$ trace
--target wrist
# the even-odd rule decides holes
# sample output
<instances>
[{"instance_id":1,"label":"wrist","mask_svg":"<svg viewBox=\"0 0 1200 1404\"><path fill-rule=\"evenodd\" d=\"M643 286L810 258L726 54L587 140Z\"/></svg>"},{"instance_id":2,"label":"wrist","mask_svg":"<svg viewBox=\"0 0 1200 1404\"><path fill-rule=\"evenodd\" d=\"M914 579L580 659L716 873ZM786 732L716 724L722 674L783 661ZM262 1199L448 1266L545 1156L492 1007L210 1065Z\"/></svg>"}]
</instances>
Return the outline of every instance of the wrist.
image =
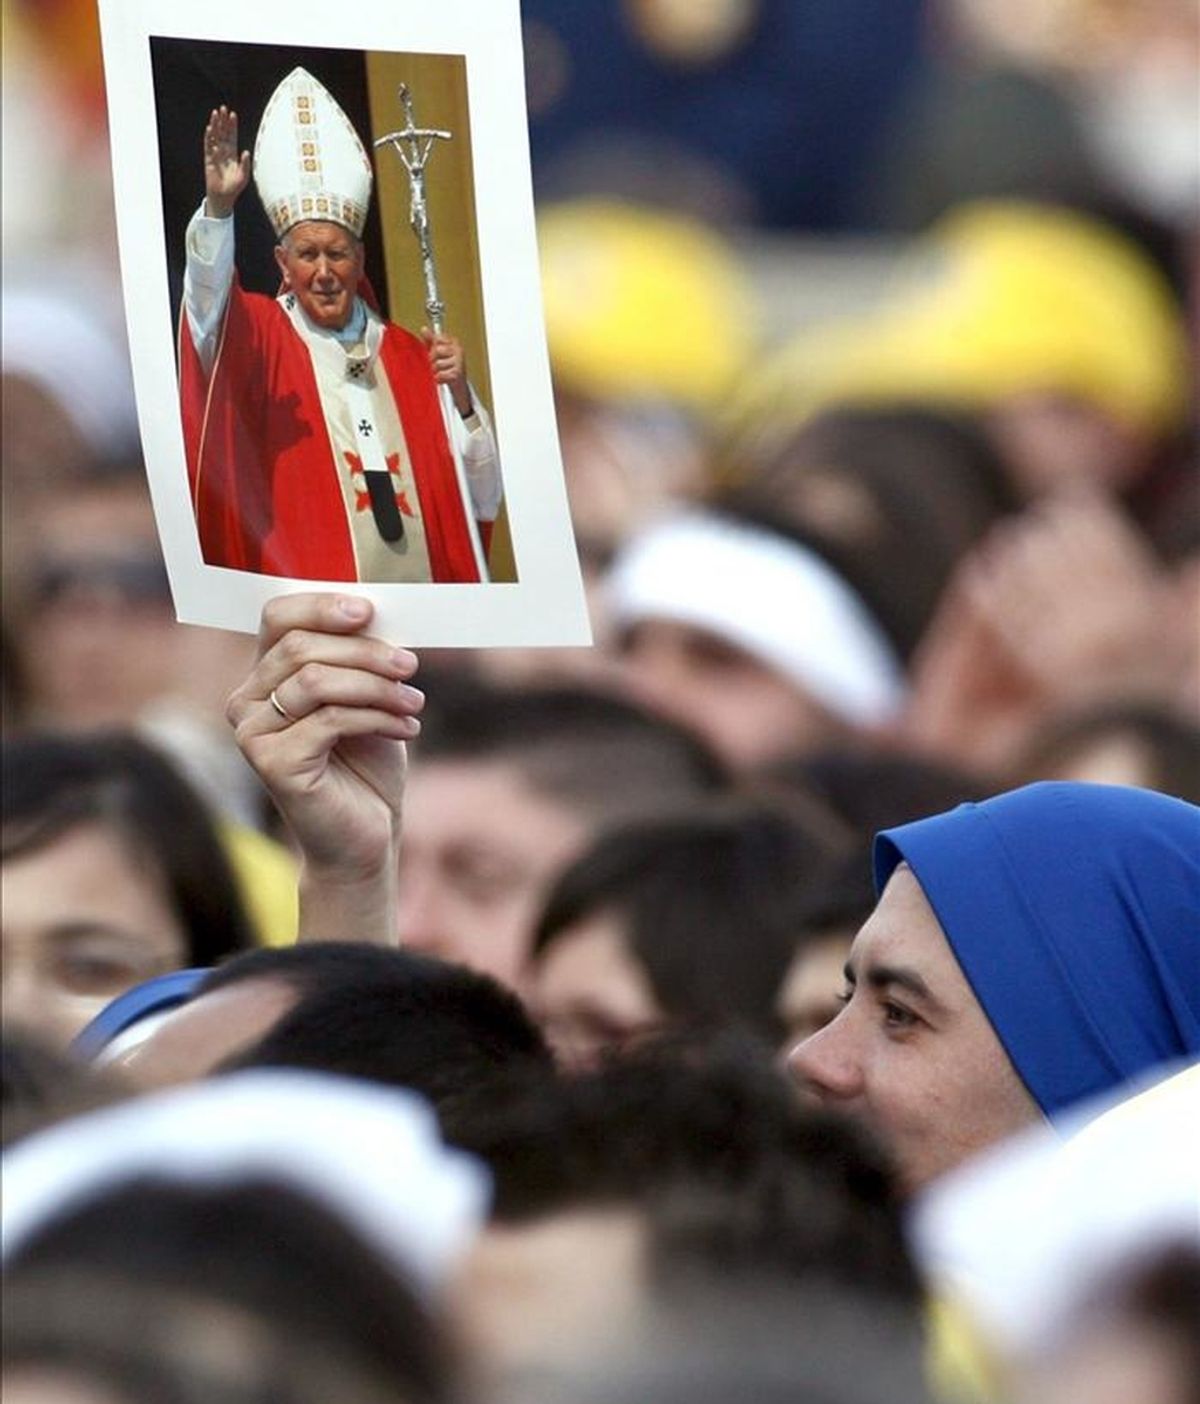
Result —
<instances>
[{"instance_id":1,"label":"wrist","mask_svg":"<svg viewBox=\"0 0 1200 1404\"><path fill-rule=\"evenodd\" d=\"M323 863L306 858L301 865L299 884L299 939L357 941L375 944L395 944L397 931L398 851L374 862L351 865L344 863Z\"/></svg>"},{"instance_id":2,"label":"wrist","mask_svg":"<svg viewBox=\"0 0 1200 1404\"><path fill-rule=\"evenodd\" d=\"M399 859L399 835L397 830L385 841L371 847L370 851L360 851L348 856L345 852L325 854L307 851L302 854L300 865L301 882L319 883L337 890L348 890L386 880L396 872Z\"/></svg>"},{"instance_id":3,"label":"wrist","mask_svg":"<svg viewBox=\"0 0 1200 1404\"><path fill-rule=\"evenodd\" d=\"M232 216L234 206L232 201L219 200L209 195L205 198L204 213L207 218L226 219Z\"/></svg>"}]
</instances>

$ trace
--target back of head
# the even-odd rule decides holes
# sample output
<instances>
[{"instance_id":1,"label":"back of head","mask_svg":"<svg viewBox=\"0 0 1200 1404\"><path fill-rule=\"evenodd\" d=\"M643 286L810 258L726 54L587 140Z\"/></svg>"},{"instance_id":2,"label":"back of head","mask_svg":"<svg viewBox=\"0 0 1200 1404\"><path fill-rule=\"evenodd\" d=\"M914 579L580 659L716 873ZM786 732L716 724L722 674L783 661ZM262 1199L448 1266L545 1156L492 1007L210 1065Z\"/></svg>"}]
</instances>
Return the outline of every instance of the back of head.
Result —
<instances>
[{"instance_id":1,"label":"back of head","mask_svg":"<svg viewBox=\"0 0 1200 1404\"><path fill-rule=\"evenodd\" d=\"M782 444L773 446L742 480L721 491L717 504L726 510L792 533L819 550L856 588L906 658L920 639L956 563L1002 514L1015 508L1016 496L1006 481L1003 465L979 425L963 413L923 406L848 405L818 413Z\"/></svg>"},{"instance_id":2,"label":"back of head","mask_svg":"<svg viewBox=\"0 0 1200 1404\"><path fill-rule=\"evenodd\" d=\"M304 972L300 998L261 1039L227 1063L226 1068L291 1067L339 1074L418 1091L441 1112L461 1098L520 1074L550 1073L553 1063L544 1040L516 997L487 976L413 952L367 947L351 953L343 968L338 966L336 945L308 967L293 961L293 971ZM255 962L261 971L272 967L287 980L286 962ZM320 966L320 980L309 978Z\"/></svg>"},{"instance_id":3,"label":"back of head","mask_svg":"<svg viewBox=\"0 0 1200 1404\"><path fill-rule=\"evenodd\" d=\"M1119 771L1125 783L1138 784L1200 805L1200 725L1184 714L1150 702L1114 702L1051 719L1032 739L1018 766L1025 780L1060 779L1098 780L1115 778L1114 771Z\"/></svg>"},{"instance_id":4,"label":"back of head","mask_svg":"<svg viewBox=\"0 0 1200 1404\"><path fill-rule=\"evenodd\" d=\"M696 1027L741 1023L774 1039L773 998L795 942L794 921L809 879L828 855L821 837L786 814L763 805L716 805L684 815L643 821L609 830L560 876L547 899L535 936L534 959L568 936L575 924L608 912L622 923L625 944L648 978L658 1003L673 1023Z\"/></svg>"},{"instance_id":5,"label":"back of head","mask_svg":"<svg viewBox=\"0 0 1200 1404\"><path fill-rule=\"evenodd\" d=\"M931 1404L924 1368L925 1336L914 1316L846 1286L781 1284L773 1279L739 1278L734 1282L688 1283L642 1313L635 1326L607 1333L564 1363L518 1377L500 1394L498 1404Z\"/></svg>"},{"instance_id":6,"label":"back of head","mask_svg":"<svg viewBox=\"0 0 1200 1404\"><path fill-rule=\"evenodd\" d=\"M402 955L401 965L413 957L394 948L361 942L325 941L306 941L298 944L242 952L224 961L206 974L194 993L195 998L251 980L275 980L287 985L300 999L344 983L366 985L377 979L386 980L398 967L397 957Z\"/></svg>"},{"instance_id":7,"label":"back of head","mask_svg":"<svg viewBox=\"0 0 1200 1404\"><path fill-rule=\"evenodd\" d=\"M360 1361L331 1348L330 1342L306 1343L224 1302L192 1290L170 1290L105 1273L59 1269L31 1271L6 1287L3 1304L3 1390L5 1399L70 1404L265 1404L325 1404L336 1397L340 1404L419 1404L424 1396L410 1392L398 1396L396 1381L381 1379Z\"/></svg>"},{"instance_id":8,"label":"back of head","mask_svg":"<svg viewBox=\"0 0 1200 1404\"><path fill-rule=\"evenodd\" d=\"M939 759L881 749L832 747L779 763L762 774L761 783L770 794L795 789L820 801L856 835L871 839L878 830L939 813L961 803L984 798L990 789L986 778L968 772Z\"/></svg>"},{"instance_id":9,"label":"back of head","mask_svg":"<svg viewBox=\"0 0 1200 1404\"><path fill-rule=\"evenodd\" d=\"M529 1089L527 1095L461 1109L449 1133L458 1144L482 1156L494 1175L493 1218L517 1226L574 1209L625 1206L645 1211L649 1220L651 1273L660 1286L733 1273L794 1281L836 1282L911 1305L921 1292L901 1231L895 1185L887 1162L865 1135L844 1122L800 1106L778 1072L754 1049L727 1039L649 1048L592 1073Z\"/></svg>"},{"instance_id":10,"label":"back of head","mask_svg":"<svg viewBox=\"0 0 1200 1404\"><path fill-rule=\"evenodd\" d=\"M417 766L443 761L509 763L518 770L531 790L564 803L588 819L606 823L689 803L720 788L726 778L716 758L686 731L618 697L578 688L554 687L520 690L457 680L450 686L431 689L421 737L413 748Z\"/></svg>"},{"instance_id":11,"label":"back of head","mask_svg":"<svg viewBox=\"0 0 1200 1404\"><path fill-rule=\"evenodd\" d=\"M1049 1116L1166 1063L1200 1054L1200 808L1153 792L1129 787L1047 781L883 833L875 847L876 883L880 890L900 862L909 864L972 988L1025 1085Z\"/></svg>"},{"instance_id":12,"label":"back of head","mask_svg":"<svg viewBox=\"0 0 1200 1404\"><path fill-rule=\"evenodd\" d=\"M208 965L254 942L232 871L211 819L200 800L167 760L131 735L115 732L76 736L45 734L4 739L3 753L2 854L4 861L39 850L82 824L98 824L111 830L139 862L157 872L184 928L189 947L187 965Z\"/></svg>"},{"instance_id":13,"label":"back of head","mask_svg":"<svg viewBox=\"0 0 1200 1404\"><path fill-rule=\"evenodd\" d=\"M166 1179L145 1178L100 1191L47 1223L19 1248L6 1269L10 1287L78 1273L110 1281L118 1292L127 1285L166 1295L191 1294L245 1315L269 1336L301 1341L358 1364L366 1375L400 1386L405 1400L434 1401L447 1396L446 1361L431 1321L409 1287L353 1231L303 1193L267 1178L191 1187Z\"/></svg>"}]
</instances>

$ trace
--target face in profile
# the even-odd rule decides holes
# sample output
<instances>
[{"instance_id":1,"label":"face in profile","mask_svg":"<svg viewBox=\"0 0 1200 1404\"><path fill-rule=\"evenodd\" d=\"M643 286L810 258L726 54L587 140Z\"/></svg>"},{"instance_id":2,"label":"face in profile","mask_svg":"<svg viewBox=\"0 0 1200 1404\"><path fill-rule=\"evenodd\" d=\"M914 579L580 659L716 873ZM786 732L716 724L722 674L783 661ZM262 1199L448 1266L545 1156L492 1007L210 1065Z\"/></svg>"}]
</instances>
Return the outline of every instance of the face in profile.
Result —
<instances>
[{"instance_id":1,"label":"face in profile","mask_svg":"<svg viewBox=\"0 0 1200 1404\"><path fill-rule=\"evenodd\" d=\"M982 1149L1040 1121L1042 1115L1018 1075L957 962L944 931L911 870L903 864L895 870L873 915L858 933L850 950L838 1017L793 1049L788 1064L795 1079L824 1105L862 1120L892 1149L905 1188L913 1192Z\"/></svg>"},{"instance_id":2,"label":"face in profile","mask_svg":"<svg viewBox=\"0 0 1200 1404\"><path fill-rule=\"evenodd\" d=\"M100 821L88 820L61 832L39 847L5 857L0 873L2 895L3 1019L51 1046L64 1047L113 998L137 983L187 964L188 942L183 922L174 908L157 868L116 830Z\"/></svg>"}]
</instances>

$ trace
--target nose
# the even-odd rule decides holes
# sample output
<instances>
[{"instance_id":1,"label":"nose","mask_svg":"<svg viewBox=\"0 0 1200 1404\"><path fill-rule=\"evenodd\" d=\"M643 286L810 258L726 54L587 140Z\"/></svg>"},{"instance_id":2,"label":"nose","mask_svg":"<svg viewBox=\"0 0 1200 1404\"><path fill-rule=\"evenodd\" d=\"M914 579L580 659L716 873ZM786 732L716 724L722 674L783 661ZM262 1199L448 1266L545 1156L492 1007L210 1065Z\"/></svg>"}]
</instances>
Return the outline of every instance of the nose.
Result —
<instances>
[{"instance_id":1,"label":"nose","mask_svg":"<svg viewBox=\"0 0 1200 1404\"><path fill-rule=\"evenodd\" d=\"M316 265L315 278L322 283L328 283L334 280L334 274L332 265L326 255L322 254L318 256Z\"/></svg>"},{"instance_id":2,"label":"nose","mask_svg":"<svg viewBox=\"0 0 1200 1404\"><path fill-rule=\"evenodd\" d=\"M848 1022L848 1008L829 1024L796 1044L786 1056L789 1075L805 1090L816 1096L819 1100L832 1102L852 1099L860 1093L863 1085L861 1061L855 1046L853 1025Z\"/></svg>"}]
</instances>

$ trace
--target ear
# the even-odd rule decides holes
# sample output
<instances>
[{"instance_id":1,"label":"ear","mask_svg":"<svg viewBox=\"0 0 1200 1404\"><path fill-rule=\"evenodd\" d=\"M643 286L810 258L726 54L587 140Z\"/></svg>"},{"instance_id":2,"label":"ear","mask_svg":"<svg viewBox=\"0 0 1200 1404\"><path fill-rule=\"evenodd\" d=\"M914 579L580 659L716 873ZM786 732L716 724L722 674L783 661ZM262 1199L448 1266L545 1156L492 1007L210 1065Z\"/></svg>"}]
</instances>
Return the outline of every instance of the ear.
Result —
<instances>
[{"instance_id":1,"label":"ear","mask_svg":"<svg viewBox=\"0 0 1200 1404\"><path fill-rule=\"evenodd\" d=\"M288 269L288 255L286 250L280 243L274 247L274 256L282 278L282 291L290 290L290 281Z\"/></svg>"}]
</instances>

